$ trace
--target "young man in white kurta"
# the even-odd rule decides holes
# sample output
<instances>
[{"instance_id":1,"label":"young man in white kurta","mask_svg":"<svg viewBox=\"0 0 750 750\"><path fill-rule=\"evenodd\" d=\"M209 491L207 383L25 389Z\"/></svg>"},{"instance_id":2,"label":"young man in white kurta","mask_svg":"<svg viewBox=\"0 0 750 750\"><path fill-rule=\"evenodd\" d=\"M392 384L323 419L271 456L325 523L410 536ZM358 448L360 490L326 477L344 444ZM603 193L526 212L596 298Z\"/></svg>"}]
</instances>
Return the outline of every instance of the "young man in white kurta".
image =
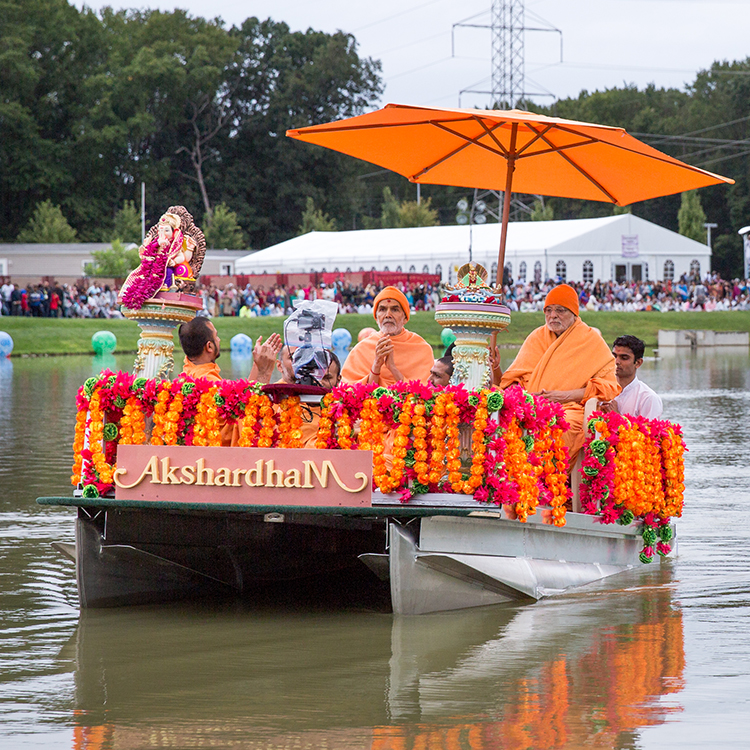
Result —
<instances>
[{"instance_id":1,"label":"young man in white kurta","mask_svg":"<svg viewBox=\"0 0 750 750\"><path fill-rule=\"evenodd\" d=\"M646 384L638 379L637 370L642 365L645 346L644 342L634 336L629 335L619 337L615 340L612 351L615 359L617 383L622 387L622 392L611 401L600 403L599 407L603 412L615 411L636 416L642 416L649 419L657 419L661 418L663 407L661 398Z\"/></svg>"}]
</instances>

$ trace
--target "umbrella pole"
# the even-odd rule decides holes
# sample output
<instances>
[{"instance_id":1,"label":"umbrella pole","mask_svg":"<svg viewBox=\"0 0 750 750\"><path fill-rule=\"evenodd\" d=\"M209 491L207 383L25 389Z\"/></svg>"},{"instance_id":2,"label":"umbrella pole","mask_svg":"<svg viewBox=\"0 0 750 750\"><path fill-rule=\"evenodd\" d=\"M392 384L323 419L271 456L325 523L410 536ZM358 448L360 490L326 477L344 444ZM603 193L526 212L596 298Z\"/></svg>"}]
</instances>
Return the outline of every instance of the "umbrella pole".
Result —
<instances>
[{"instance_id":1,"label":"umbrella pole","mask_svg":"<svg viewBox=\"0 0 750 750\"><path fill-rule=\"evenodd\" d=\"M507 160L507 165L506 182L504 196L501 230L501 236L498 259L496 282L496 286L502 288L503 284L505 252L509 219L512 179L515 167L516 153L516 141L518 126L515 122L512 126L510 144Z\"/></svg>"}]
</instances>

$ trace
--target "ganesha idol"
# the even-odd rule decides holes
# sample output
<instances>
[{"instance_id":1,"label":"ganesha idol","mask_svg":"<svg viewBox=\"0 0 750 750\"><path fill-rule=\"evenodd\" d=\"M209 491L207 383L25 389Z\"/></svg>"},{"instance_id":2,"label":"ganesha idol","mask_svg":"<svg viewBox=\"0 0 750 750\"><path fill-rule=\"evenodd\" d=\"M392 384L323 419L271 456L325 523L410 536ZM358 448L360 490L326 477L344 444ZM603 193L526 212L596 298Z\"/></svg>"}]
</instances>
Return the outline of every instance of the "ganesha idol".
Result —
<instances>
[{"instance_id":1,"label":"ganesha idol","mask_svg":"<svg viewBox=\"0 0 750 750\"><path fill-rule=\"evenodd\" d=\"M194 224L192 215L182 206L172 206L160 218L158 224L151 228L139 249L140 265L128 276L121 289L119 299L123 306L130 310L139 310L146 301L158 293L171 291L192 292L205 254L205 239L200 229Z\"/></svg>"}]
</instances>

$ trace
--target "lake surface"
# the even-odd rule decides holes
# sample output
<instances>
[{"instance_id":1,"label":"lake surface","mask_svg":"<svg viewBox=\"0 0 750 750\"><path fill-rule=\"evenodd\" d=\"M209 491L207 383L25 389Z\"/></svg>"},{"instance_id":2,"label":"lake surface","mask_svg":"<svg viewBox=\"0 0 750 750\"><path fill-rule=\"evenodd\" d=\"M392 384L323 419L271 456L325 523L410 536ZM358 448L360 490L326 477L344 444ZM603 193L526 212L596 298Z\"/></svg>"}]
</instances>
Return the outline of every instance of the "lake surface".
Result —
<instances>
[{"instance_id":1,"label":"lake surface","mask_svg":"<svg viewBox=\"0 0 750 750\"><path fill-rule=\"evenodd\" d=\"M682 423L688 445L686 510L679 524L679 556L672 564L653 564L558 598L525 606L505 606L410 618L365 611L255 608L246 602L212 602L78 612L73 564L53 551L51 541L73 541L75 511L37 506L35 497L68 493L76 390L86 377L114 363L114 358L47 358L0 361L0 747L93 750L145 748L322 748L356 750L518 750L550 748L747 748L750 744L750 365L747 352L706 350L646 361L640 375L664 397L666 418ZM224 356L221 362L225 376L244 376L249 368ZM130 370L131 357L116 363Z\"/></svg>"}]
</instances>

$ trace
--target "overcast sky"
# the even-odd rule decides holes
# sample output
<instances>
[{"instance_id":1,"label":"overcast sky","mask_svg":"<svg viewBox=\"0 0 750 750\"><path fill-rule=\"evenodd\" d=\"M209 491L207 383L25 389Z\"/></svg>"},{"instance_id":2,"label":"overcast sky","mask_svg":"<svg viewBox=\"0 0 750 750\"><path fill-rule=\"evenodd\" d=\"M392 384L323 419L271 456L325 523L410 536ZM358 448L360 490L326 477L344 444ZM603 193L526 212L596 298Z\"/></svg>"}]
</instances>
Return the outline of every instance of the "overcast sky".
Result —
<instances>
[{"instance_id":1,"label":"overcast sky","mask_svg":"<svg viewBox=\"0 0 750 750\"><path fill-rule=\"evenodd\" d=\"M540 104L578 95L581 90L600 90L630 84L681 88L693 81L696 73L718 60L743 60L750 55L750 0L526 0L525 26L560 30L525 32L526 91L545 95L532 97ZM367 3L356 0L155 0L143 4L118 1L86 0L85 4L95 10L107 5L119 7L184 8L195 16L220 17L229 27L252 15L286 22L293 30L315 29L330 32L340 29L353 34L358 41L360 55L382 60L385 92L381 103L391 102L437 106L487 106L489 95L467 93L467 89L489 90L491 70L491 30L454 26L462 22L489 26L491 0L383 0ZM82 7L84 0L75 0L75 6Z\"/></svg>"}]
</instances>

